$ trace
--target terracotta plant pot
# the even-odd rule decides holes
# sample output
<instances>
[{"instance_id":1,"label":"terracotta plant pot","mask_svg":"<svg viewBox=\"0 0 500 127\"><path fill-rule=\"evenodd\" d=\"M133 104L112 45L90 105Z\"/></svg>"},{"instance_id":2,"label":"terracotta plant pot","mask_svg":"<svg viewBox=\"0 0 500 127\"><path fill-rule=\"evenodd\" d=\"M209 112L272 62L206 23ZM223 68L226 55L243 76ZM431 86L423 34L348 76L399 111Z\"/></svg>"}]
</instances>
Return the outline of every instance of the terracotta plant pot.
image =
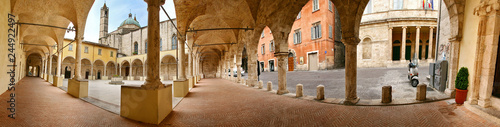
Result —
<instances>
[{"instance_id":1,"label":"terracotta plant pot","mask_svg":"<svg viewBox=\"0 0 500 127\"><path fill-rule=\"evenodd\" d=\"M466 99L468 90L464 90L456 89L456 93L455 100L457 104L463 104Z\"/></svg>"}]
</instances>

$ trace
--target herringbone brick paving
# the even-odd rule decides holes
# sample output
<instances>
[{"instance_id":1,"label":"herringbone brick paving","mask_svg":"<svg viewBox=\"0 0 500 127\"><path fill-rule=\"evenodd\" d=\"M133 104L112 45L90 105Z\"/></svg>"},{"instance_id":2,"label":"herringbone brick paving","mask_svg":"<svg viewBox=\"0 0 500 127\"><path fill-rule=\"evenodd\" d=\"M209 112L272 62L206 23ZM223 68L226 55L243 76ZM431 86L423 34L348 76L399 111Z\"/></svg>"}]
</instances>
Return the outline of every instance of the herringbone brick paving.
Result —
<instances>
[{"instance_id":1,"label":"herringbone brick paving","mask_svg":"<svg viewBox=\"0 0 500 127\"><path fill-rule=\"evenodd\" d=\"M320 103L281 96L247 87L221 79L203 79L190 93L159 126L483 126L496 126L495 124L480 117L469 111L462 106L449 105L444 101L430 103L400 106L371 106L367 107L361 106L346 106ZM17 116L15 120L8 118L7 102L9 91L0 96L0 126L152 126L148 124L144 124L127 119L106 111L83 101L72 97L60 89L52 86L38 78L27 77L20 81L16 89L16 104Z\"/></svg>"}]
</instances>

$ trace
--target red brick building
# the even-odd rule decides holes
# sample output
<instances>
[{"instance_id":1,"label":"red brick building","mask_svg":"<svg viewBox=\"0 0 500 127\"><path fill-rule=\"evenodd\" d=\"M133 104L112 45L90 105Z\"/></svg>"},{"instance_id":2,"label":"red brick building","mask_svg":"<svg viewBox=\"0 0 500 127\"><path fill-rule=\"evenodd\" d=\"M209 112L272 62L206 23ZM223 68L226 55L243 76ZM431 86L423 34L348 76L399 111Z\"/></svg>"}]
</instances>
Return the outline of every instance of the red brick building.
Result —
<instances>
[{"instance_id":1,"label":"red brick building","mask_svg":"<svg viewBox=\"0 0 500 127\"><path fill-rule=\"evenodd\" d=\"M337 66L344 66L342 65L337 65L334 63L343 63L343 46L340 40L340 28L339 30L340 23L336 23L338 17L335 17L335 6L328 0L310 0L302 9L293 25L288 39L289 49L289 61L288 65L289 71L300 70L320 70L331 69ZM274 44L272 32L267 26L263 31L259 43L258 58L261 71L275 71L275 67L277 66L277 60L274 54Z\"/></svg>"}]
</instances>

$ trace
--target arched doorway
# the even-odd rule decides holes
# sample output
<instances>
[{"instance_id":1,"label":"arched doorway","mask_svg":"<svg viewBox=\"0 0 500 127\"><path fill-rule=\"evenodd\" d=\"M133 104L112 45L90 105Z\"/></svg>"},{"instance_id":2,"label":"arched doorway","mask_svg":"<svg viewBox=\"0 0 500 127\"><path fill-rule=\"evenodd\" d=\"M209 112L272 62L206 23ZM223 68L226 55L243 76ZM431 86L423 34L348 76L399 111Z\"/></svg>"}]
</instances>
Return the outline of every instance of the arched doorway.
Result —
<instances>
[{"instance_id":1,"label":"arched doorway","mask_svg":"<svg viewBox=\"0 0 500 127\"><path fill-rule=\"evenodd\" d=\"M291 51L288 55L288 71L294 71L294 62L295 64L294 59L294 55Z\"/></svg>"},{"instance_id":2,"label":"arched doorway","mask_svg":"<svg viewBox=\"0 0 500 127\"><path fill-rule=\"evenodd\" d=\"M401 57L401 42L398 40L395 41L391 44L393 45L392 50L392 60L395 61L399 61Z\"/></svg>"},{"instance_id":3,"label":"arched doorway","mask_svg":"<svg viewBox=\"0 0 500 127\"><path fill-rule=\"evenodd\" d=\"M70 66L66 66L64 70L64 78L69 79L71 78L71 67Z\"/></svg>"},{"instance_id":4,"label":"arched doorway","mask_svg":"<svg viewBox=\"0 0 500 127\"><path fill-rule=\"evenodd\" d=\"M95 79L101 79L101 71L99 69L97 72L97 78Z\"/></svg>"}]
</instances>

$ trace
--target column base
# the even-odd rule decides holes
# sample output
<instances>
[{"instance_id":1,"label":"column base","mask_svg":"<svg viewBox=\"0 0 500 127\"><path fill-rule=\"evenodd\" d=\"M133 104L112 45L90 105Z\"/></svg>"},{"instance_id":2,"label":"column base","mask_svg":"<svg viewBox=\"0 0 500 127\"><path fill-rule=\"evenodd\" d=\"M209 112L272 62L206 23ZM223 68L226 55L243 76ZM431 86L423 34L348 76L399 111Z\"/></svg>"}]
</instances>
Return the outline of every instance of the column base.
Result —
<instances>
[{"instance_id":1,"label":"column base","mask_svg":"<svg viewBox=\"0 0 500 127\"><path fill-rule=\"evenodd\" d=\"M140 78L140 81L145 81L145 76L143 76L138 78Z\"/></svg>"},{"instance_id":2,"label":"column base","mask_svg":"<svg viewBox=\"0 0 500 127\"><path fill-rule=\"evenodd\" d=\"M128 118L134 120L146 123L155 124L159 124L172 110L172 85L162 85L157 89L145 89L139 86L121 86L121 101L120 116Z\"/></svg>"},{"instance_id":3,"label":"column base","mask_svg":"<svg viewBox=\"0 0 500 127\"><path fill-rule=\"evenodd\" d=\"M69 94L77 98L81 98L89 96L88 95L88 81L84 80L81 80L71 79L69 80L68 81L68 94Z\"/></svg>"},{"instance_id":4,"label":"column base","mask_svg":"<svg viewBox=\"0 0 500 127\"><path fill-rule=\"evenodd\" d=\"M48 82L53 83L53 78L54 80L53 75L49 75L48 78Z\"/></svg>"},{"instance_id":5,"label":"column base","mask_svg":"<svg viewBox=\"0 0 500 127\"><path fill-rule=\"evenodd\" d=\"M54 76L53 79L53 86L57 87L61 87L63 85L63 81L64 77L62 77Z\"/></svg>"},{"instance_id":6,"label":"column base","mask_svg":"<svg viewBox=\"0 0 500 127\"><path fill-rule=\"evenodd\" d=\"M289 93L289 90L285 89L286 90L279 90L278 89L277 94L281 95L284 94Z\"/></svg>"},{"instance_id":7,"label":"column base","mask_svg":"<svg viewBox=\"0 0 500 127\"><path fill-rule=\"evenodd\" d=\"M445 92L446 95L449 95L450 98L455 98L456 90L454 89L446 89Z\"/></svg>"},{"instance_id":8,"label":"column base","mask_svg":"<svg viewBox=\"0 0 500 127\"><path fill-rule=\"evenodd\" d=\"M189 76L188 81L189 88L193 88L194 86L194 77L190 77Z\"/></svg>"},{"instance_id":9,"label":"column base","mask_svg":"<svg viewBox=\"0 0 500 127\"><path fill-rule=\"evenodd\" d=\"M103 76L102 75L101 80L111 80L106 76Z\"/></svg>"},{"instance_id":10,"label":"column base","mask_svg":"<svg viewBox=\"0 0 500 127\"><path fill-rule=\"evenodd\" d=\"M187 94L189 90L189 83L188 85L189 81L187 80L176 80L174 81L173 82L173 87L174 97L185 97Z\"/></svg>"},{"instance_id":11,"label":"column base","mask_svg":"<svg viewBox=\"0 0 500 127\"><path fill-rule=\"evenodd\" d=\"M478 101L478 105L484 108L491 107L491 101L488 97L488 99L479 99Z\"/></svg>"},{"instance_id":12,"label":"column base","mask_svg":"<svg viewBox=\"0 0 500 127\"><path fill-rule=\"evenodd\" d=\"M359 96L358 98L351 100L344 99L341 103L341 104L346 105L354 105L358 103L360 99Z\"/></svg>"}]
</instances>

